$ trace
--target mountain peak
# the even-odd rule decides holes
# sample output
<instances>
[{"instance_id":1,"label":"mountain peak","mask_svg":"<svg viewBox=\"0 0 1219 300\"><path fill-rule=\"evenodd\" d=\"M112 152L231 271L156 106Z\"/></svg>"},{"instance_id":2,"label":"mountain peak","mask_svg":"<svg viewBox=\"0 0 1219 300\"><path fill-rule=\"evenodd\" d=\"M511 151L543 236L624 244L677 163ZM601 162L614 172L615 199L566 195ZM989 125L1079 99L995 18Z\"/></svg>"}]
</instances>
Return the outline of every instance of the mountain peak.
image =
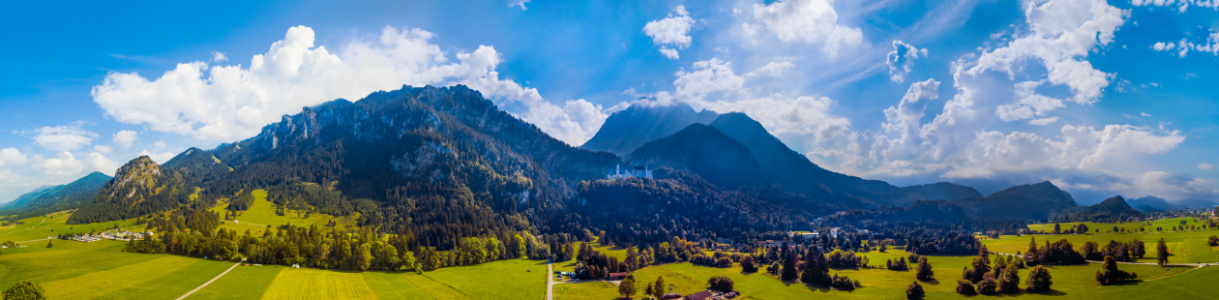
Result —
<instances>
[{"instance_id":1,"label":"mountain peak","mask_svg":"<svg viewBox=\"0 0 1219 300\"><path fill-rule=\"evenodd\" d=\"M696 111L686 103L676 103L668 106L658 106L634 104L624 110L611 114L595 135L579 148L595 151L605 151L624 156L647 143L673 134L693 124L706 124L714 120L719 114L708 110Z\"/></svg>"}]
</instances>

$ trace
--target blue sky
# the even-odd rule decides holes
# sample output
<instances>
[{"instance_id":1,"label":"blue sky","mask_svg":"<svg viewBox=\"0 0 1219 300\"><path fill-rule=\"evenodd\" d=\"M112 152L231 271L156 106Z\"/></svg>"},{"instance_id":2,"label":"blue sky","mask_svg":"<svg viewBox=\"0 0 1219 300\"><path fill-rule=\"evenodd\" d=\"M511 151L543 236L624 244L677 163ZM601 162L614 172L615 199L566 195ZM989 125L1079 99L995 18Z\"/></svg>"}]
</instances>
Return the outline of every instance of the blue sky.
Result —
<instances>
[{"instance_id":1,"label":"blue sky","mask_svg":"<svg viewBox=\"0 0 1219 300\"><path fill-rule=\"evenodd\" d=\"M208 148L254 135L259 127L306 107L337 98L358 99L371 92L410 85L468 84L498 102L501 107L576 146L591 137L608 115L629 105L667 105L678 102L721 112L744 111L819 165L841 172L906 185L942 181L988 181L1010 184L1052 181L1088 204L1113 195L1217 199L1219 180L1215 150L1219 145L1219 89L1219 16L1214 1L901 1L545 1L452 3L427 1L220 1L198 4L148 2L119 6L107 3L16 3L0 12L0 32L8 44L0 52L0 154L0 202L40 186L65 183L96 170L107 173L143 153L161 162L190 147Z\"/></svg>"}]
</instances>

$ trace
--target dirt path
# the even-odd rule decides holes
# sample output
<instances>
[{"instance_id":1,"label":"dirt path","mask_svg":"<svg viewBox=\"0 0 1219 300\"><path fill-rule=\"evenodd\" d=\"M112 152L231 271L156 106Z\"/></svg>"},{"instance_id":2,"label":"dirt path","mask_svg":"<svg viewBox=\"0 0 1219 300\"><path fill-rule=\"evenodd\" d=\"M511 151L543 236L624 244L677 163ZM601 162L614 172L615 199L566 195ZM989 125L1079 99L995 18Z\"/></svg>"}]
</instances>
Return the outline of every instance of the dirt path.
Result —
<instances>
[{"instance_id":1,"label":"dirt path","mask_svg":"<svg viewBox=\"0 0 1219 300\"><path fill-rule=\"evenodd\" d=\"M245 261L244 260L235 264L227 270L205 283L198 287L188 292L175 300L182 300L212 283L228 273Z\"/></svg>"},{"instance_id":2,"label":"dirt path","mask_svg":"<svg viewBox=\"0 0 1219 300\"><path fill-rule=\"evenodd\" d=\"M547 281L547 285L546 300L553 300L553 291L554 279L552 263L548 263L548 270L546 275L548 279Z\"/></svg>"}]
</instances>

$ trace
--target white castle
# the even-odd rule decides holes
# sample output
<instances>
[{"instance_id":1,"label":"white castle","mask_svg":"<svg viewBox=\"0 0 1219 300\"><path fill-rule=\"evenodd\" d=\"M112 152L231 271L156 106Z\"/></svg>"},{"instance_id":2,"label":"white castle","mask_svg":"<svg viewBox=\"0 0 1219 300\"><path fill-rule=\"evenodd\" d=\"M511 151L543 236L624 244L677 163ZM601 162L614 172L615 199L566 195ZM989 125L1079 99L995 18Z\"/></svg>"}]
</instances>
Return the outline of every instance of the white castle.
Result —
<instances>
[{"instance_id":1,"label":"white castle","mask_svg":"<svg viewBox=\"0 0 1219 300\"><path fill-rule=\"evenodd\" d=\"M617 165L614 173L608 175L608 179L611 180L623 179L636 177L652 179L653 177L652 169L648 165L646 159L644 165L640 166L632 166L630 170L625 173L621 172L621 166Z\"/></svg>"}]
</instances>

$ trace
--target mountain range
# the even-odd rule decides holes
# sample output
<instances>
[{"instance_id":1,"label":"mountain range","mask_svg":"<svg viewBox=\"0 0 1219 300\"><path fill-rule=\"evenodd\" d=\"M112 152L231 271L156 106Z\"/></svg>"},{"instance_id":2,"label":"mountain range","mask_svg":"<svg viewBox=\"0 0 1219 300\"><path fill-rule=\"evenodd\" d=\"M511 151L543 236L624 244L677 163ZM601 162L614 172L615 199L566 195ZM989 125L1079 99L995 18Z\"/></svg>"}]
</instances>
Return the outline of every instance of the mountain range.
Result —
<instances>
[{"instance_id":1,"label":"mountain range","mask_svg":"<svg viewBox=\"0 0 1219 300\"><path fill-rule=\"evenodd\" d=\"M475 90L459 85L451 87L412 87L376 92L356 102L340 99L309 108L264 127L258 135L209 150L191 148L160 165L143 156L120 167L114 177L89 175L80 180L73 199L60 206L45 206L54 187L28 195L8 207L80 208L69 219L70 224L124 219L177 209L207 209L222 204L240 210L252 189L264 189L275 205L339 216L358 216L358 224L376 226L390 232L410 231L434 247L451 248L459 238L524 230L577 234L585 230L606 230L615 239L665 240L677 234L713 234L718 236L806 227L816 217L843 210L906 206L921 200L929 207L979 219L1043 219L1084 210L1069 194L1048 182L1014 187L985 196L971 187L948 182L904 187L834 172L818 166L768 132L761 124L744 114L697 111L684 104L663 107L635 105L611 115L596 135L581 147L570 146L502 110ZM655 178L604 179L617 168L643 166L655 170Z\"/></svg>"}]
</instances>

